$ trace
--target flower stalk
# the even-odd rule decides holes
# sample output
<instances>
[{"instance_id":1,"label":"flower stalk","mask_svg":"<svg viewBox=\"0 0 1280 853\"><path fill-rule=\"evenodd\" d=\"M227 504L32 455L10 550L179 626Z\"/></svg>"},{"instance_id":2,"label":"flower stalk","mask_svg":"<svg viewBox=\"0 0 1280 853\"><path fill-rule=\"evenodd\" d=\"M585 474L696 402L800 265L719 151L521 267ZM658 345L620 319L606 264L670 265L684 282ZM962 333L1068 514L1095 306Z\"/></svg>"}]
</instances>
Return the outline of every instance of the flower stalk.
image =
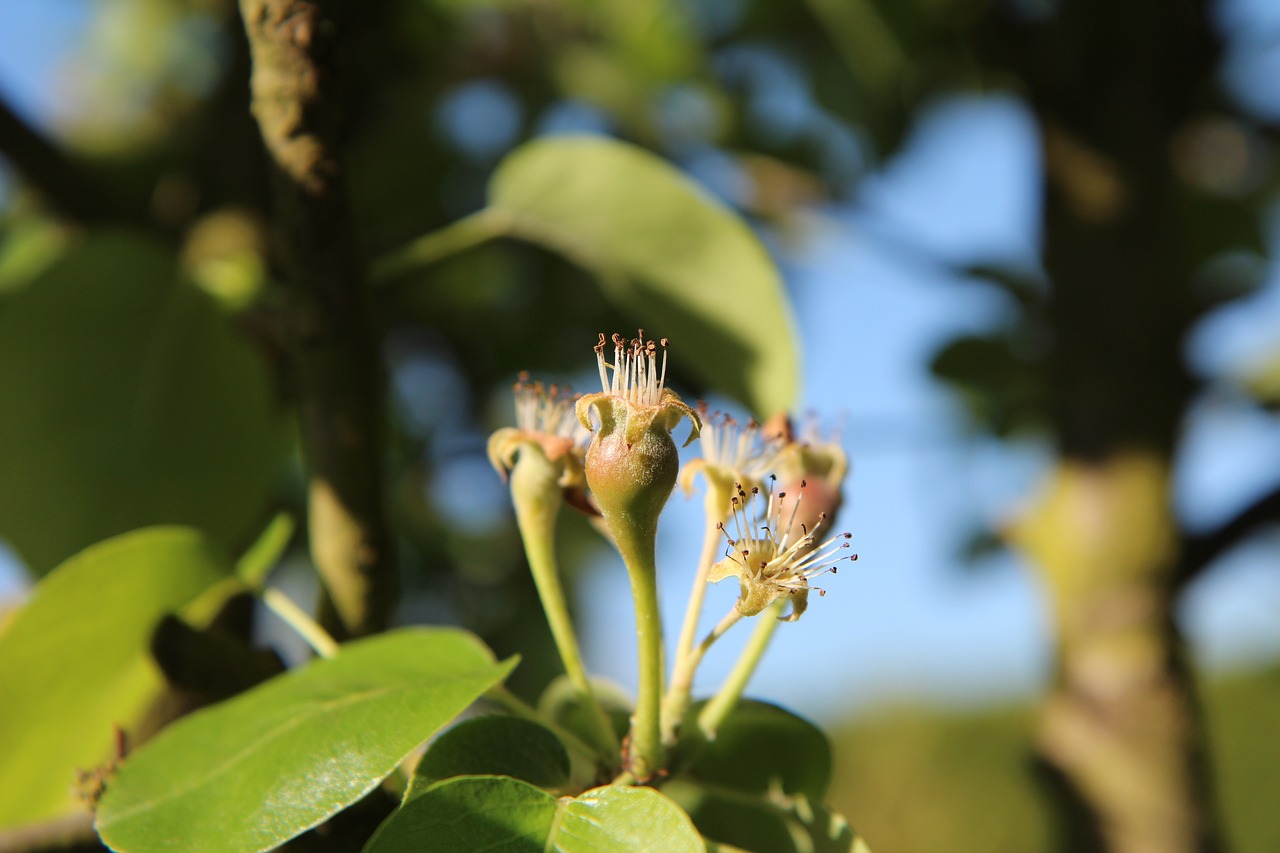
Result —
<instances>
[{"instance_id":1,"label":"flower stalk","mask_svg":"<svg viewBox=\"0 0 1280 853\"><path fill-rule=\"evenodd\" d=\"M688 650L686 654L678 658L662 707L662 735L664 747L669 748L676 744L680 723L691 702L693 678L699 665L707 652L716 641L743 618L743 614L734 606L702 641Z\"/></svg>"},{"instance_id":2,"label":"flower stalk","mask_svg":"<svg viewBox=\"0 0 1280 853\"><path fill-rule=\"evenodd\" d=\"M687 444L698 436L702 423L698 415L665 385L667 341L644 341L643 331L631 342L615 334L613 362L606 361L606 338L601 334L596 350L602 392L579 398L576 407L578 420L593 432L585 463L586 479L628 572L636 618L639 681L636 705L626 751L625 769L640 783L649 780L663 768L663 751L660 728L663 675L663 637L657 597L655 549L658 519L676 483L679 470L679 454L670 431L686 416L693 425Z\"/></svg>"},{"instance_id":3,"label":"flower stalk","mask_svg":"<svg viewBox=\"0 0 1280 853\"><path fill-rule=\"evenodd\" d=\"M618 755L620 746L609 718L593 692L584 665L561 581L555 548L555 528L561 503L583 484L581 439L585 437L572 414L573 395L565 389L530 382L524 373L514 387L517 427L500 430L491 437L488 448L491 463L504 478L508 478L517 522L532 575L553 639L569 680L589 712L592 740L601 757L611 761Z\"/></svg>"},{"instance_id":4,"label":"flower stalk","mask_svg":"<svg viewBox=\"0 0 1280 853\"><path fill-rule=\"evenodd\" d=\"M829 573L836 573L838 561L858 559L856 554L843 555L849 548L850 533L839 534L819 543L817 532L826 524L826 513L821 511L811 527L797 519L803 516L805 481L801 480L799 493L787 501L787 492L774 493L771 482L763 494L756 486L748 492L740 486L732 502L732 535L720 524L728 546L724 559L714 565L709 576L713 582L736 576L740 585L740 597L734 608L741 616L759 616L755 630L730 675L698 716L698 727L706 738L713 739L719 726L736 705L781 621L795 621L805 612L813 578ZM789 601L791 611L784 616L784 609Z\"/></svg>"},{"instance_id":5,"label":"flower stalk","mask_svg":"<svg viewBox=\"0 0 1280 853\"><path fill-rule=\"evenodd\" d=\"M321 625L280 590L273 587L264 587L259 592L259 596L264 605L295 631L321 658L332 658L338 654L339 644Z\"/></svg>"},{"instance_id":6,"label":"flower stalk","mask_svg":"<svg viewBox=\"0 0 1280 853\"><path fill-rule=\"evenodd\" d=\"M748 683L754 674L778 626L782 621L783 600L779 600L771 604L758 620L747 644L731 672L715 695L702 709L698 716L697 723L699 729L708 741L714 740L721 725L740 700Z\"/></svg>"},{"instance_id":7,"label":"flower stalk","mask_svg":"<svg viewBox=\"0 0 1280 853\"><path fill-rule=\"evenodd\" d=\"M634 340L613 335L612 360L606 357L608 342L602 334L595 349L602 391L578 397L522 378L516 387L517 427L498 430L489 441L489 460L510 485L517 520L531 571L568 679L591 712L591 724L583 735L592 750L611 764L616 784L647 784L663 775L668 750L676 745L689 709L696 670L712 646L742 619L762 616L728 679L692 723L710 740L742 697L780 621L795 621L806 611L814 579L837 570L837 562L851 558L848 533L826 537L829 520L840 505L840 487L848 465L838 443L821 441L815 426L798 442L787 418L764 428L752 421L743 426L726 414L709 415L702 403L696 412L665 386L667 341L645 340L643 329ZM566 602L556 559L555 527L560 505L566 502L588 512L617 549L627 571L634 606L638 665L637 697L629 733L621 745L590 684ZM659 518L677 482L689 493L698 474L704 479L705 535L665 694L663 632L657 592L656 541ZM708 584L732 577L738 581L739 595L732 608L699 643L696 639ZM705 431L702 456L682 468L672 430L686 417L692 425L686 446Z\"/></svg>"},{"instance_id":8,"label":"flower stalk","mask_svg":"<svg viewBox=\"0 0 1280 853\"><path fill-rule=\"evenodd\" d=\"M662 767L664 754L660 734L660 721L664 655L662 628L657 593L653 537L651 533L646 544L642 535L626 543L619 541L618 545L628 572L635 612L638 654L638 681L637 702L628 741L626 767L638 781L644 781L653 777Z\"/></svg>"},{"instance_id":9,"label":"flower stalk","mask_svg":"<svg viewBox=\"0 0 1280 853\"><path fill-rule=\"evenodd\" d=\"M663 741L669 747L675 743L678 727L691 700L692 686L696 670L710 645L738 619L720 625L699 645L695 646L697 630L702 614L710 572L716 561L723 538L722 525L733 512L735 491L742 482L754 486L760 482L781 448L780 442L762 437L761 427L753 421L743 426L728 414L718 413L708 416L705 404L699 404L698 412L703 421L702 442L703 457L689 463L681 472L680 482L687 495L692 491L694 477L701 472L705 483L704 510L706 525L703 547L690 593L676 650L676 659L663 708Z\"/></svg>"},{"instance_id":10,"label":"flower stalk","mask_svg":"<svg viewBox=\"0 0 1280 853\"><path fill-rule=\"evenodd\" d=\"M557 649L568 678L589 710L592 740L602 756L616 756L620 747L607 715L592 691L582 657L561 581L555 551L555 525L561 500L557 469L541 453L529 452L521 455L511 472L511 488L517 521L533 579Z\"/></svg>"}]
</instances>

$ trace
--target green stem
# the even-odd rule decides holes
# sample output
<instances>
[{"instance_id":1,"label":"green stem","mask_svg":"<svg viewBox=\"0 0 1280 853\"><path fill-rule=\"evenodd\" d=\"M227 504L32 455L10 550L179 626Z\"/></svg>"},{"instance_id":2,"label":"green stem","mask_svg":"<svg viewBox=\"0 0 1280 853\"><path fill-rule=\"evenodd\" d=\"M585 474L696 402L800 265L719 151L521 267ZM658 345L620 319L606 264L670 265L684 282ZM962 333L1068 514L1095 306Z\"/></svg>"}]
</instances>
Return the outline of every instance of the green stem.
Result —
<instances>
[{"instance_id":1,"label":"green stem","mask_svg":"<svg viewBox=\"0 0 1280 853\"><path fill-rule=\"evenodd\" d=\"M668 747L674 742L675 730L688 704L692 688L692 682L698 662L690 662L689 658L694 652L697 628L700 621L705 599L708 575L713 564L723 536L719 526L728 511L731 492L728 485L712 474L705 473L706 490L704 496L706 527L702 552L700 557L677 645L675 662L663 710L663 741Z\"/></svg>"},{"instance_id":2,"label":"green stem","mask_svg":"<svg viewBox=\"0 0 1280 853\"><path fill-rule=\"evenodd\" d=\"M407 245L377 260L371 268L370 277L376 284L386 283L413 271L502 235L508 230L508 218L502 211L492 208L485 208L473 214L414 240Z\"/></svg>"},{"instance_id":3,"label":"green stem","mask_svg":"<svg viewBox=\"0 0 1280 853\"><path fill-rule=\"evenodd\" d=\"M662 734L664 746L670 747L675 744L679 725L690 702L693 678L697 668L710 647L734 625L743 618L735 605L730 611L704 639L677 663L671 679L671 684L664 701L662 711Z\"/></svg>"},{"instance_id":4,"label":"green stem","mask_svg":"<svg viewBox=\"0 0 1280 853\"><path fill-rule=\"evenodd\" d=\"M620 746L609 718L592 690L582 658L561 582L555 551L555 524L561 500L557 469L539 449L527 447L521 453L511 473L511 489L518 525L533 578L557 648L568 678L589 711L593 739L603 755L612 758L618 754Z\"/></svg>"},{"instance_id":5,"label":"green stem","mask_svg":"<svg viewBox=\"0 0 1280 853\"><path fill-rule=\"evenodd\" d=\"M260 598L266 606L299 634L318 655L325 658L332 658L338 653L339 645L323 627L278 589L267 587L260 591Z\"/></svg>"},{"instance_id":6,"label":"green stem","mask_svg":"<svg viewBox=\"0 0 1280 853\"><path fill-rule=\"evenodd\" d=\"M698 726L708 740L714 740L719 727L741 698L750 679L754 673L780 621L778 617L785 605L785 600L779 600L759 615L757 624L734 668L717 693L704 707L698 717Z\"/></svg>"},{"instance_id":7,"label":"green stem","mask_svg":"<svg viewBox=\"0 0 1280 853\"><path fill-rule=\"evenodd\" d=\"M663 751L660 733L660 719L663 677L663 651L662 628L657 595L655 553L656 524L645 530L632 530L618 539L617 544L628 572L635 607L638 654L638 696L630 733L626 769L641 783L653 777L662 767Z\"/></svg>"}]
</instances>

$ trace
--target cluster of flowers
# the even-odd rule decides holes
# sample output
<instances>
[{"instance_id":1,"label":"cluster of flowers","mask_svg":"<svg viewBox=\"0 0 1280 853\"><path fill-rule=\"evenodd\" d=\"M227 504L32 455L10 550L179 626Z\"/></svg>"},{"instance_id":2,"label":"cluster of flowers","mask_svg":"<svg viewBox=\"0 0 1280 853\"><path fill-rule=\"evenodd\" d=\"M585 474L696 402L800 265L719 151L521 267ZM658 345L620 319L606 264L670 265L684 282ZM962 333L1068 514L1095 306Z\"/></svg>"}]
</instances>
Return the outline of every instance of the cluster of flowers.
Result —
<instances>
[{"instance_id":1,"label":"cluster of flowers","mask_svg":"<svg viewBox=\"0 0 1280 853\"><path fill-rule=\"evenodd\" d=\"M706 576L711 583L735 576L742 587L738 607L744 616L755 616L783 596L793 603L787 620L798 618L805 611L812 578L835 570L839 560L857 558L846 554L851 536L847 532L821 540L840 505L840 489L847 470L846 455L837 443L823 439L813 418L798 437L784 415L763 426L753 421L743 424L726 413L711 413L703 403L693 410L665 385L667 340L644 340L643 331L634 339L612 336L612 363L607 358L608 344L603 333L595 347L602 391L577 397L567 388L530 381L527 373L514 385L517 427L498 430L489 444L490 459L501 475L508 476L522 454L537 453L554 467L563 498L576 507L600 514L615 541L624 542L651 534L677 480L689 495L700 473L706 481L709 522L723 532L724 553ZM671 431L686 417L692 425L686 445L701 437L702 456L680 467Z\"/></svg>"},{"instance_id":2,"label":"cluster of flowers","mask_svg":"<svg viewBox=\"0 0 1280 853\"><path fill-rule=\"evenodd\" d=\"M494 433L488 447L491 462L510 485L518 523L533 576L568 677L592 715L592 738L604 754L621 754L621 766L629 777L640 782L662 773L666 751L676 744L689 704L694 672L711 644L744 617L775 613L778 620L793 621L806 611L813 578L835 570L850 546L848 533L822 539L838 507L847 461L837 443L822 441L813 422L799 440L785 415L763 426L687 405L665 385L667 340L645 340L642 330L636 338L612 337L612 361L604 334L595 348L602 391L577 397L565 388L532 382L523 374L515 386L517 425ZM619 745L586 675L560 583L553 540L556 513L565 502L591 513L619 552L628 571L636 617L640 683L630 733ZM704 480L707 535L689 599L669 684L664 691L662 627L657 605L655 547L658 519L678 480L690 494L699 473ZM707 583L736 577L740 593L734 607L700 643L695 642ZM730 680L698 716L698 727L709 738L739 697L758 656L740 661L745 676ZM687 419L691 426L686 446L701 437L703 456L682 468L672 431ZM762 651L777 620L765 619L762 641L748 645Z\"/></svg>"}]
</instances>

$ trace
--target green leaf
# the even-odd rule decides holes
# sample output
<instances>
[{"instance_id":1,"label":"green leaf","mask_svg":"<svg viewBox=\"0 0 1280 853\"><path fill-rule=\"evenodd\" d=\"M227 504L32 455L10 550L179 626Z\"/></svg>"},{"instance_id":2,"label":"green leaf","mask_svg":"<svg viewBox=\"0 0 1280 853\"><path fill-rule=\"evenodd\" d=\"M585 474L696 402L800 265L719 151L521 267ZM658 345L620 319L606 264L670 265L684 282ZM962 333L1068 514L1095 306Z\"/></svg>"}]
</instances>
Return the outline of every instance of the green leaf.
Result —
<instances>
[{"instance_id":1,"label":"green leaf","mask_svg":"<svg viewBox=\"0 0 1280 853\"><path fill-rule=\"evenodd\" d=\"M591 743L594 736L593 710L583 702L578 690L566 676L561 675L553 679L540 696L538 702L538 711L546 719L565 729L587 743ZM633 706L630 698L621 686L603 679L596 678L591 680L592 691L609 718L616 734L620 740L626 736L629 729Z\"/></svg>"},{"instance_id":2,"label":"green leaf","mask_svg":"<svg viewBox=\"0 0 1280 853\"><path fill-rule=\"evenodd\" d=\"M96 826L104 841L115 849L139 853L151 850L216 851L258 851L270 849L316 825L366 795L416 747L509 673L516 661L495 663L489 651L471 635L455 629L405 629L344 645L337 657L313 662L232 699L182 719L128 758L107 788L98 809Z\"/></svg>"},{"instance_id":3,"label":"green leaf","mask_svg":"<svg viewBox=\"0 0 1280 853\"><path fill-rule=\"evenodd\" d=\"M657 336L672 339L672 357L702 380L746 403L761 419L793 407L798 397L798 355L790 310L779 273L763 246L740 216L714 200L664 160L633 146L604 137L567 135L539 139L522 146L504 160L490 183L490 207L479 216L501 223L504 232L558 251L598 275L608 297Z\"/></svg>"},{"instance_id":4,"label":"green leaf","mask_svg":"<svg viewBox=\"0 0 1280 853\"><path fill-rule=\"evenodd\" d=\"M259 524L272 483L285 461L286 426L265 365L210 296L184 280L169 249L128 233L97 233L83 239L6 300L0 315L0 396L6 413L0 419L0 531L32 569L41 574L79 549L107 537L149 524L178 523L195 526L229 549L239 549Z\"/></svg>"},{"instance_id":5,"label":"green leaf","mask_svg":"<svg viewBox=\"0 0 1280 853\"><path fill-rule=\"evenodd\" d=\"M366 847L364 853L406 853L429 849L436 853L471 853L478 850L529 853L637 853L656 850L665 853L702 853L705 847L685 812L670 799L650 788L611 786L590 790L575 798L557 798L525 782L501 776L476 776L451 779L437 784L408 800L385 822Z\"/></svg>"},{"instance_id":6,"label":"green leaf","mask_svg":"<svg viewBox=\"0 0 1280 853\"><path fill-rule=\"evenodd\" d=\"M780 707L759 701L743 700L718 728L716 740L709 742L692 735L682 738L675 759L677 776L722 787L735 792L761 795L773 792L804 796L815 803L823 800L830 782L832 769L830 742L822 731L806 720ZM690 711L683 732L698 732L694 720L704 703L696 703Z\"/></svg>"},{"instance_id":7,"label":"green leaf","mask_svg":"<svg viewBox=\"0 0 1280 853\"><path fill-rule=\"evenodd\" d=\"M663 792L671 797L689 813L697 828L708 840L737 849L762 853L870 853L842 816L802 795L789 797L778 792L757 796L682 780L676 780L662 787Z\"/></svg>"},{"instance_id":8,"label":"green leaf","mask_svg":"<svg viewBox=\"0 0 1280 853\"><path fill-rule=\"evenodd\" d=\"M94 546L69 559L37 585L29 602L15 615L0 639L0 736L5 758L0 762L0 827L49 819L76 807L70 791L77 769L89 769L108 759L115 725L131 727L163 682L147 655L149 636L163 615L179 609L231 575L231 562L194 530L162 527L129 533Z\"/></svg>"},{"instance_id":9,"label":"green leaf","mask_svg":"<svg viewBox=\"0 0 1280 853\"><path fill-rule=\"evenodd\" d=\"M504 776L481 776L449 779L412 796L385 821L364 849L365 853L410 853L430 849L436 853L471 853L478 850L512 853L543 853L556 816L557 802L553 796L527 783Z\"/></svg>"},{"instance_id":10,"label":"green leaf","mask_svg":"<svg viewBox=\"0 0 1280 853\"><path fill-rule=\"evenodd\" d=\"M542 788L557 788L568 784L570 764L566 749L550 730L535 722L512 716L492 715L464 721L443 734L434 742L418 764L408 796L441 780L456 776L493 775L509 776Z\"/></svg>"},{"instance_id":11,"label":"green leaf","mask_svg":"<svg viewBox=\"0 0 1280 853\"><path fill-rule=\"evenodd\" d=\"M653 788L610 786L589 791L563 805L562 814L550 841L554 849L563 853L590 853L596 851L653 851L701 853L705 847L688 816L678 805Z\"/></svg>"}]
</instances>

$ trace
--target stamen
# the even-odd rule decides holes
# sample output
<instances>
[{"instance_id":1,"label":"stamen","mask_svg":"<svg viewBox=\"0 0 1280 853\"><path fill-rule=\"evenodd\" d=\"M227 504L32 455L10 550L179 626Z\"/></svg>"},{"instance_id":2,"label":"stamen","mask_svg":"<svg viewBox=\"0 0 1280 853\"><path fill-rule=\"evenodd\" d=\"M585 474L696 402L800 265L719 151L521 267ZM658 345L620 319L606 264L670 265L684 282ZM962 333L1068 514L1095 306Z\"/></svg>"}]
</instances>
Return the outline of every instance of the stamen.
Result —
<instances>
[{"instance_id":1,"label":"stamen","mask_svg":"<svg viewBox=\"0 0 1280 853\"><path fill-rule=\"evenodd\" d=\"M704 459L709 463L729 470L755 481L762 480L784 446L779 439L765 437L759 424L752 420L744 426L729 414L721 412L710 413L705 403L699 403L698 411L702 421L701 444ZM664 350L663 380L665 382L665 362L666 354Z\"/></svg>"},{"instance_id":2,"label":"stamen","mask_svg":"<svg viewBox=\"0 0 1280 853\"><path fill-rule=\"evenodd\" d=\"M836 571L836 564L844 559L856 560L856 554L848 557L839 556L841 551L850 548L851 534L846 532L833 536L815 547L816 533L827 520L826 513L821 513L812 530L800 522L801 535L793 540L798 508L803 492L796 496L789 511L783 505L787 492L773 493L773 479L765 491L762 512L759 487L753 487L749 494L742 484L735 484L737 494L731 498L731 519L738 533L737 539L729 539L731 550L726 552L726 557L741 566L753 582L771 586L780 594L795 595L804 590L815 589L823 596L825 591L810 586L810 581L823 574ZM761 555L754 564L749 560L752 551ZM732 553L735 548L741 558Z\"/></svg>"},{"instance_id":3,"label":"stamen","mask_svg":"<svg viewBox=\"0 0 1280 853\"><path fill-rule=\"evenodd\" d=\"M619 334L611 336L614 347L614 362L610 365L604 358L603 352L605 344L603 333L596 347L598 365L603 393L619 396L628 403L646 406L655 406L660 404L665 386L666 358L666 338L662 339L662 364L660 369L657 361L658 343L644 340L642 328L638 333L638 337L629 341Z\"/></svg>"},{"instance_id":4,"label":"stamen","mask_svg":"<svg viewBox=\"0 0 1280 853\"><path fill-rule=\"evenodd\" d=\"M539 433L569 439L575 444L585 443L590 436L581 426L574 413L574 407L577 397L570 387L553 384L548 387L539 381L530 382L528 371L522 371L513 387L517 428L528 433Z\"/></svg>"}]
</instances>

